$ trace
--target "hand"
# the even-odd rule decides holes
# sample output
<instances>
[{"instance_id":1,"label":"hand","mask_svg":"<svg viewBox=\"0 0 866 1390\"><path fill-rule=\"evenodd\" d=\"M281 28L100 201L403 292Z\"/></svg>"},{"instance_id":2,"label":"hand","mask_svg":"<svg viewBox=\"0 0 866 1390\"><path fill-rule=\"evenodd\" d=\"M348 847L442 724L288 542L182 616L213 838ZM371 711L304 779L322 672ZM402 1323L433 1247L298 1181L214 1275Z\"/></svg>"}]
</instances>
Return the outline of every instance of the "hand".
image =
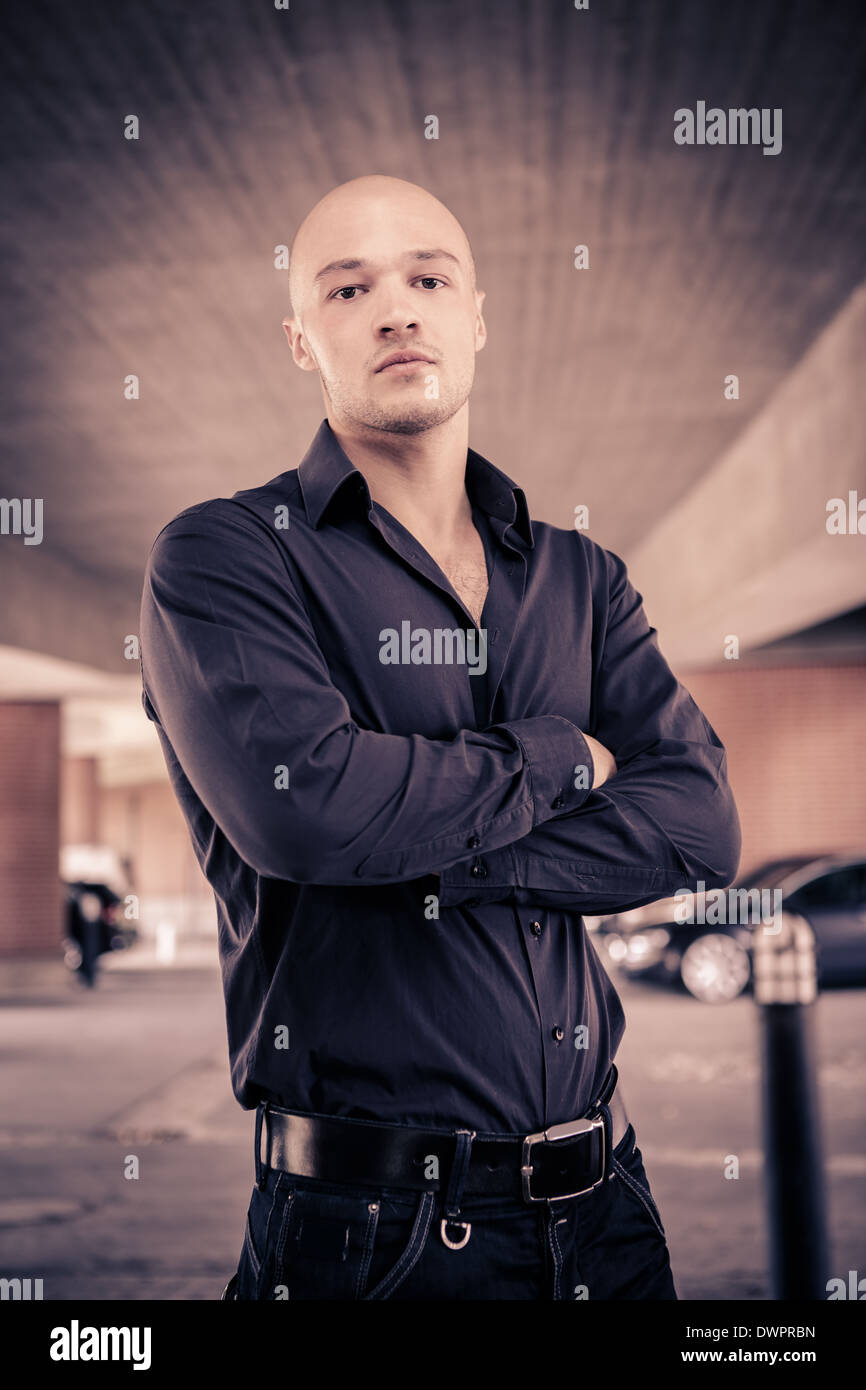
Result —
<instances>
[{"instance_id":1,"label":"hand","mask_svg":"<svg viewBox=\"0 0 866 1390\"><path fill-rule=\"evenodd\" d=\"M592 791L600 786L617 772L617 766L613 755L602 743L585 733L583 733L592 754L594 765L594 778Z\"/></svg>"}]
</instances>

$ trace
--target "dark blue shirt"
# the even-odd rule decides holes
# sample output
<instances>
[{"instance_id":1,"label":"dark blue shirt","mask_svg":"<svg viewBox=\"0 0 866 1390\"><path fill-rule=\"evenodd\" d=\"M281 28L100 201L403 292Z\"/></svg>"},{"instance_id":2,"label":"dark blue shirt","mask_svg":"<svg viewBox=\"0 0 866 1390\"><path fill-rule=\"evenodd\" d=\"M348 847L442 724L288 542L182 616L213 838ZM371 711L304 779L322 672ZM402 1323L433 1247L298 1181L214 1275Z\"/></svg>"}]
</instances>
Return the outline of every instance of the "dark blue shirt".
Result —
<instances>
[{"instance_id":1,"label":"dark blue shirt","mask_svg":"<svg viewBox=\"0 0 866 1390\"><path fill-rule=\"evenodd\" d=\"M158 534L147 563L141 614L142 704L155 726L199 862L214 891L234 1093L244 1108L265 1097L291 1109L417 1124L525 1134L579 1116L597 1096L624 1030L622 1005L587 932L582 916L627 909L697 885L725 887L738 870L741 833L720 739L663 658L622 560L583 533L530 520L523 490L472 449L467 452L466 489L487 553L489 588L479 629L443 572L410 532L380 505L324 420L301 465L261 486L186 508ZM593 758L582 730L599 739L617 758L617 775L592 792Z\"/></svg>"}]
</instances>

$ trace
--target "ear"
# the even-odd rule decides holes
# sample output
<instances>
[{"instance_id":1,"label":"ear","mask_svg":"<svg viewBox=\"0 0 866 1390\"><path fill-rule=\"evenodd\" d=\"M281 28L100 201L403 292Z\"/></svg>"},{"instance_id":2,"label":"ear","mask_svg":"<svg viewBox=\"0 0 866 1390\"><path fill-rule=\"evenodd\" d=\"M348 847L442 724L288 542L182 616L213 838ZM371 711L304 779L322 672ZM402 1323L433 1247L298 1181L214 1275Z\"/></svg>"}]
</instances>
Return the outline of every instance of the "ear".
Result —
<instances>
[{"instance_id":1,"label":"ear","mask_svg":"<svg viewBox=\"0 0 866 1390\"><path fill-rule=\"evenodd\" d=\"M480 351L485 345L487 338L487 332L485 323L482 312L482 307L486 294L484 291L475 291L476 307L475 344L476 352Z\"/></svg>"},{"instance_id":2,"label":"ear","mask_svg":"<svg viewBox=\"0 0 866 1390\"><path fill-rule=\"evenodd\" d=\"M293 360L303 371L318 371L318 366L304 335L299 319L295 316L283 320L282 325L286 333L289 347Z\"/></svg>"}]
</instances>

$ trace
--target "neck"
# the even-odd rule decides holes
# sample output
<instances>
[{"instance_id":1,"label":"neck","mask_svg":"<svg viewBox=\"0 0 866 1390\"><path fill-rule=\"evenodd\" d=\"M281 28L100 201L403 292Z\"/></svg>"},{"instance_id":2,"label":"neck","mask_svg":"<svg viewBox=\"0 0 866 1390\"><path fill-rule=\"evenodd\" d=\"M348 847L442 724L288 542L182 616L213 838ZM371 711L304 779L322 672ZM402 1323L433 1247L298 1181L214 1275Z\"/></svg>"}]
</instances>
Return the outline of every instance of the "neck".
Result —
<instances>
[{"instance_id":1,"label":"neck","mask_svg":"<svg viewBox=\"0 0 866 1390\"><path fill-rule=\"evenodd\" d=\"M417 434L407 435L378 430L328 417L330 427L347 456L365 477L373 500L379 503L423 544L425 536L444 544L459 537L471 523L471 506L465 486L468 443L468 402L456 414L442 424Z\"/></svg>"}]
</instances>

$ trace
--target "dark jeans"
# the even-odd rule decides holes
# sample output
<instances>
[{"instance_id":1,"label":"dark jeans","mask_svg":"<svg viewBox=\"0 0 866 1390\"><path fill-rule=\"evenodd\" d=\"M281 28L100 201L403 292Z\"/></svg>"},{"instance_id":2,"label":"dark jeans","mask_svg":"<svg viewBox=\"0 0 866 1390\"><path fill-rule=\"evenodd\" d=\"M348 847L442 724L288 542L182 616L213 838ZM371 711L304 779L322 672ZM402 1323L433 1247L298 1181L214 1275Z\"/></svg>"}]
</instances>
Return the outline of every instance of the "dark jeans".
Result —
<instances>
[{"instance_id":1,"label":"dark jeans","mask_svg":"<svg viewBox=\"0 0 866 1390\"><path fill-rule=\"evenodd\" d=\"M448 1248L440 1237L442 1195L387 1188L339 1187L269 1168L263 1189L253 1188L239 1266L223 1297L244 1300L473 1300L676 1299L664 1231L650 1189L631 1123L614 1152L610 1179L582 1197L531 1204L500 1198L466 1198L461 1204L461 1219L472 1221L469 1242L459 1251Z\"/></svg>"}]
</instances>

